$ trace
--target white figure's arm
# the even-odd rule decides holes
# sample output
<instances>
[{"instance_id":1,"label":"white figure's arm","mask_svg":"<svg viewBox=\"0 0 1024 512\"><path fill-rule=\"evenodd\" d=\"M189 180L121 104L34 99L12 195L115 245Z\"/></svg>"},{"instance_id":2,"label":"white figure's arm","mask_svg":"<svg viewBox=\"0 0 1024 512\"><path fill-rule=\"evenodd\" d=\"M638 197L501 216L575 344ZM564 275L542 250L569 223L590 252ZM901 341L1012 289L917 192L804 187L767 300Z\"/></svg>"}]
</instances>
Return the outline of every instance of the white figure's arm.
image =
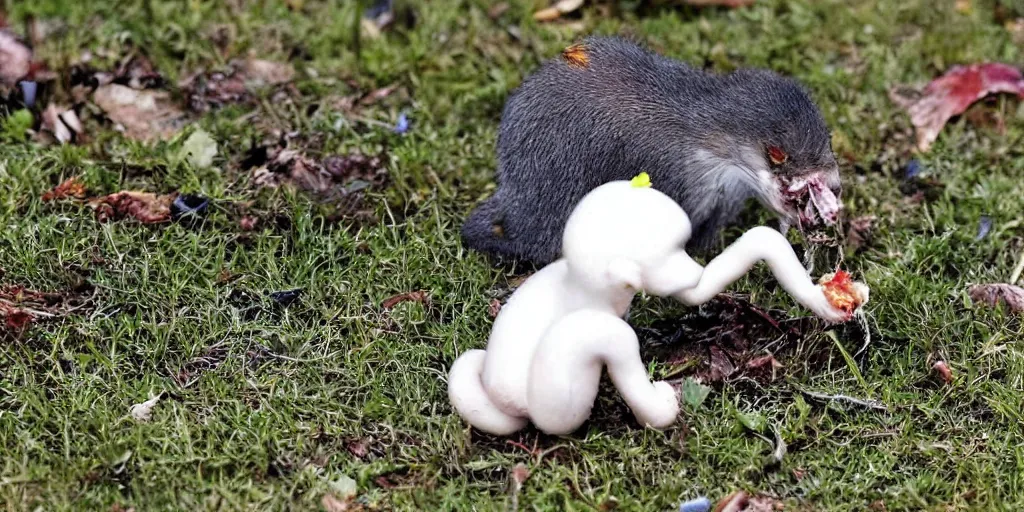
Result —
<instances>
[{"instance_id":1,"label":"white figure's arm","mask_svg":"<svg viewBox=\"0 0 1024 512\"><path fill-rule=\"evenodd\" d=\"M707 302L749 271L759 260L767 263L779 283L796 301L824 319L834 322L847 321L850 315L833 307L826 298L820 286L814 284L784 235L769 227L759 226L749 230L720 254L706 265L698 283L694 287L682 290L674 294L675 298L688 305L698 305Z\"/></svg>"}]
</instances>

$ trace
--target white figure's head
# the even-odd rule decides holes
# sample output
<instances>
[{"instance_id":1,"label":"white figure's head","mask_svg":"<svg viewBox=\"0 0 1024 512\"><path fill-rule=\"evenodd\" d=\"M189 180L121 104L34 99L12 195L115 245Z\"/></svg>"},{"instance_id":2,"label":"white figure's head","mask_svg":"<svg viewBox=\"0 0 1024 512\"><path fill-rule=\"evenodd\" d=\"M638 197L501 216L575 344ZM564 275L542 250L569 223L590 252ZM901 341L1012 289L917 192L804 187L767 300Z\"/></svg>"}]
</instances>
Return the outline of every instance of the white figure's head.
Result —
<instances>
[{"instance_id":1,"label":"white figure's head","mask_svg":"<svg viewBox=\"0 0 1024 512\"><path fill-rule=\"evenodd\" d=\"M645 174L632 181L609 182L593 190L582 199L569 217L563 235L563 255L574 274L587 280L590 287L600 289L624 287L637 291L644 290L657 295L667 295L694 285L700 276L701 268L685 253L685 245L691 235L691 224L687 215L678 204L665 194L650 186Z\"/></svg>"}]
</instances>

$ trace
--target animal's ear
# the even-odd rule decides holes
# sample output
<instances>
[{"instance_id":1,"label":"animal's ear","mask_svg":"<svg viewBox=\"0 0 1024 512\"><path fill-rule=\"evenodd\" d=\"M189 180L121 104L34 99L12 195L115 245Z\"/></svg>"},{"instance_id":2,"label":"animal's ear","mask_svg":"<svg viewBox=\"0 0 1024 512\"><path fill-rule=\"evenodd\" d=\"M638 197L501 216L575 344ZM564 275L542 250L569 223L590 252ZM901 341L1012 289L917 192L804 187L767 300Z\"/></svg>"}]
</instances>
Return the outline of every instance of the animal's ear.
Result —
<instances>
[{"instance_id":1,"label":"animal's ear","mask_svg":"<svg viewBox=\"0 0 1024 512\"><path fill-rule=\"evenodd\" d=\"M642 276L642 270L640 266L637 262L623 258L614 258L608 265L606 269L606 274L613 285L639 291L642 287L643 283Z\"/></svg>"}]
</instances>

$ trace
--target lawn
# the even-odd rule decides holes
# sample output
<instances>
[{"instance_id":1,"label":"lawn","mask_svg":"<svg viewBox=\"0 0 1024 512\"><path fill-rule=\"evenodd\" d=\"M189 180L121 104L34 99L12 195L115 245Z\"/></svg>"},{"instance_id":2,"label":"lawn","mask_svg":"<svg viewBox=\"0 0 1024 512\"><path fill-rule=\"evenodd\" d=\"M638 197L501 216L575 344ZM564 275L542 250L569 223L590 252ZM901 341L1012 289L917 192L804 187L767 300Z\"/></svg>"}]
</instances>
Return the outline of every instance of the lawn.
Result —
<instances>
[{"instance_id":1,"label":"lawn","mask_svg":"<svg viewBox=\"0 0 1024 512\"><path fill-rule=\"evenodd\" d=\"M929 152L916 153L910 119L888 96L894 85L921 86L956 64L995 61L1024 66L1024 38L1013 22L1024 14L1019 0L930 1L762 0L740 9L591 1L559 22L537 23L531 14L545 2L514 2L504 11L483 0L396 1L397 20L378 35L364 32L357 56L352 40L354 1L279 0L204 2L6 1L12 32L36 32L35 55L53 72L30 115L4 113L0 126L0 295L37 312L29 322L0 329L0 506L7 510L426 510L581 510L674 510L684 500L745 490L797 510L1021 510L1024 503L1024 326L1011 310L973 305L967 289L975 283L1007 283L1024 252L1024 103L1005 95L980 103L947 125ZM728 296L700 309L640 296L629 318L641 334L652 377L679 381L689 393L677 426L663 432L640 429L619 397L606 386L587 425L571 436L555 439L528 429L505 440L469 430L447 404L446 371L458 353L485 345L495 307L530 269L496 265L460 244L458 228L471 207L494 190L495 141L503 100L537 64L588 33L629 35L686 62L724 72L743 66L768 67L806 83L830 124L844 179L843 225L815 244L790 233L801 255L809 247L818 274L839 264L872 287L864 321L828 328L813 321L760 268L731 288ZM43 201L45 192L76 176L92 198L127 190L200 195L210 200L203 217L151 224L117 218L74 198ZM128 91L171 91L160 112L120 112L123 134L91 88L113 76ZM43 109L50 103L77 110L82 132L63 146L38 135ZM214 73L250 57L290 64L295 72L263 84ZM148 421L133 418L130 408L159 395ZM753 368L749 361L770 353L782 367ZM530 472L520 489L509 481L520 462ZM943 360L954 377L947 384L932 368ZM743 225L770 221L752 206ZM319 182L302 181L322 169ZM742 231L725 232L723 245Z\"/></svg>"}]
</instances>

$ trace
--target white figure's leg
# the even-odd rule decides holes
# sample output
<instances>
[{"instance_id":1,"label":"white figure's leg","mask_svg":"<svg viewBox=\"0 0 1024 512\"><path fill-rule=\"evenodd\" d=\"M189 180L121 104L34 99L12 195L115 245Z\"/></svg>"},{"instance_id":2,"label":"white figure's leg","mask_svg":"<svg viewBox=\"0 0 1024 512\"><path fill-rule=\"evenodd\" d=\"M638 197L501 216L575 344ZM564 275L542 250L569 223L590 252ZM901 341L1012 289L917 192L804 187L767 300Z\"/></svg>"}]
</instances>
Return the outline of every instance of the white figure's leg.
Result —
<instances>
[{"instance_id":1,"label":"white figure's leg","mask_svg":"<svg viewBox=\"0 0 1024 512\"><path fill-rule=\"evenodd\" d=\"M568 434L577 429L589 416L597 393L602 369L607 366L612 381L641 425L663 428L670 426L675 420L678 413L678 398L670 385L663 382L651 383L640 357L637 337L628 324L614 315L585 309L571 314L551 327L538 347L531 368L528 396L530 419L541 430L550 434Z\"/></svg>"},{"instance_id":2,"label":"white figure's leg","mask_svg":"<svg viewBox=\"0 0 1024 512\"><path fill-rule=\"evenodd\" d=\"M448 382L450 402L463 420L479 430L497 435L509 435L525 427L528 419L508 415L495 406L483 388L481 374L486 354L484 350L471 350L461 355L453 364L449 373Z\"/></svg>"}]
</instances>

